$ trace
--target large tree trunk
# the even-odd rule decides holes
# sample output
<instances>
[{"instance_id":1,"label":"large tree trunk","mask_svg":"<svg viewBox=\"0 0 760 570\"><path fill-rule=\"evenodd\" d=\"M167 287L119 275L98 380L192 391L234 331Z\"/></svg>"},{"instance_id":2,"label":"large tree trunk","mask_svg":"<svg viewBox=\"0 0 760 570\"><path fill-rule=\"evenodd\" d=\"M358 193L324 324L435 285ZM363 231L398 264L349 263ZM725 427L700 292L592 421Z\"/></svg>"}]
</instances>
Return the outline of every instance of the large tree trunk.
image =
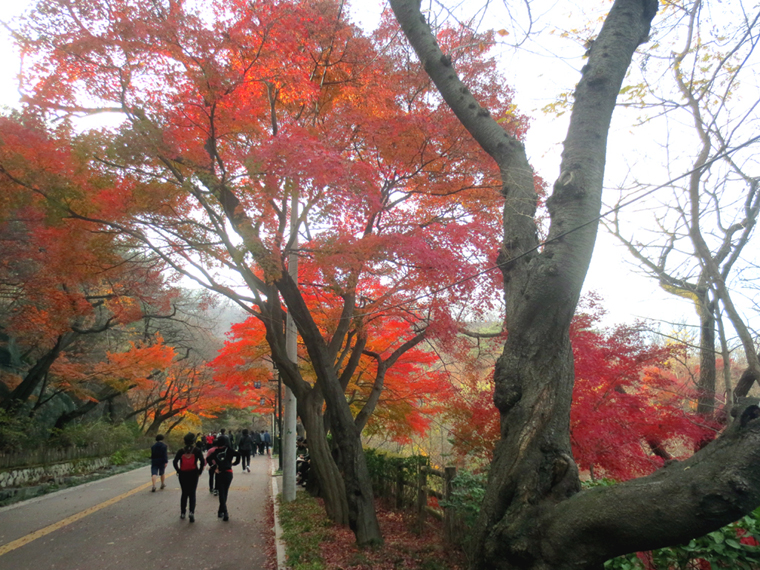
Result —
<instances>
[{"instance_id":1,"label":"large tree trunk","mask_svg":"<svg viewBox=\"0 0 760 570\"><path fill-rule=\"evenodd\" d=\"M299 412L306 428L310 452L324 497L327 512L337 522L348 522L360 546L382 543L382 537L375 513L374 498L361 440L361 431L357 428L335 368L331 351L313 320L296 284L288 274L284 272L276 282L277 288L293 317L317 377L316 385L312 387L301 378L298 368L287 356L283 331L284 314L276 291L268 292L266 307L268 318L264 321L268 343L283 379L297 397ZM322 406L325 401L331 431L335 442L340 449L339 471L335 467L326 434Z\"/></svg>"},{"instance_id":2,"label":"large tree trunk","mask_svg":"<svg viewBox=\"0 0 760 570\"><path fill-rule=\"evenodd\" d=\"M504 354L498 361L495 374L500 380L497 401L501 411L502 438L496 447L478 527L480 531L476 548L475 566L485 568L520 568L527 560L540 561L542 544L535 521L540 512L577 492L579 488L578 472L571 455L568 425L573 373L573 359L568 335L551 334L553 328L558 331L562 329L548 322L545 326L547 335L541 339L510 334Z\"/></svg>"},{"instance_id":3,"label":"large tree trunk","mask_svg":"<svg viewBox=\"0 0 760 570\"><path fill-rule=\"evenodd\" d=\"M331 423L331 432L340 450L339 460L344 482L349 512L349 526L356 535L358 546L368 546L382 543L382 536L376 516L374 498L369 471L366 462L361 439L361 431L356 425L348 404L342 391L336 390L340 386L336 383L331 395L326 397Z\"/></svg>"},{"instance_id":4,"label":"large tree trunk","mask_svg":"<svg viewBox=\"0 0 760 570\"><path fill-rule=\"evenodd\" d=\"M716 369L715 346L715 321L714 304L709 298L709 291L703 290L697 292L700 298L697 304L700 320L700 369L698 385L697 413L712 418L715 414Z\"/></svg>"},{"instance_id":5,"label":"large tree trunk","mask_svg":"<svg viewBox=\"0 0 760 570\"><path fill-rule=\"evenodd\" d=\"M298 400L298 411L306 430L308 447L311 460L311 467L319 483L320 492L325 504L327 515L335 522L345 525L349 525L349 510L343 478L332 456L330 446L326 437L322 407L323 400L316 391L312 390L306 397Z\"/></svg>"},{"instance_id":6,"label":"large tree trunk","mask_svg":"<svg viewBox=\"0 0 760 570\"><path fill-rule=\"evenodd\" d=\"M719 527L754 509L760 501L760 474L755 467L760 456L760 408L753 406L744 411L737 426L684 463L676 463L649 477L608 488L579 492L578 470L570 454L569 415L574 377L569 328L593 249L601 203L607 136L615 101L635 48L648 38L650 23L657 10L656 0L616 0L591 50L578 86L558 179L547 205L552 220L548 238L543 245L538 242L534 219L536 200L531 171L521 143L508 135L481 107L454 71L451 58L441 52L416 0L391 0L392 9L429 75L464 126L501 168L505 200L504 245L500 262L505 286L507 342L495 370L495 403L500 413L501 431L477 528L475 568L520 570L599 569L606 559L622 553L679 543Z\"/></svg>"},{"instance_id":7,"label":"large tree trunk","mask_svg":"<svg viewBox=\"0 0 760 570\"><path fill-rule=\"evenodd\" d=\"M649 26L657 7L655 0L617 0L594 44L578 86L559 176L547 205L552 221L548 239L540 251L534 218L537 200L531 170L522 144L508 135L473 98L451 67L451 59L442 53L414 0L391 0L392 7L429 75L465 127L497 163L502 173L504 201L504 245L500 260L505 286L507 342L495 370L495 403L501 415L501 431L477 528L475 568L594 568L601 560L578 562L573 552L567 552L567 565L558 557L538 520L579 491L578 471L570 452L569 417L574 375L569 329L594 246L600 209L607 135L615 100L635 48L648 36Z\"/></svg>"},{"instance_id":8,"label":"large tree trunk","mask_svg":"<svg viewBox=\"0 0 760 570\"><path fill-rule=\"evenodd\" d=\"M382 536L376 516L373 491L361 440L361 430L357 427L342 386L334 368L334 364L327 347L292 279L285 274L278 282L278 287L289 308L306 347L317 377L316 387L326 403L331 432L340 451L339 466L342 474L348 508L348 523L355 535L359 546L364 546L382 543ZM310 444L312 436L307 425ZM324 484L324 480L320 476L320 484Z\"/></svg>"},{"instance_id":9,"label":"large tree trunk","mask_svg":"<svg viewBox=\"0 0 760 570\"><path fill-rule=\"evenodd\" d=\"M756 381L758 381L758 375L753 367L750 366L744 370L733 392L733 398L734 402L740 399L748 396L750 390Z\"/></svg>"}]
</instances>

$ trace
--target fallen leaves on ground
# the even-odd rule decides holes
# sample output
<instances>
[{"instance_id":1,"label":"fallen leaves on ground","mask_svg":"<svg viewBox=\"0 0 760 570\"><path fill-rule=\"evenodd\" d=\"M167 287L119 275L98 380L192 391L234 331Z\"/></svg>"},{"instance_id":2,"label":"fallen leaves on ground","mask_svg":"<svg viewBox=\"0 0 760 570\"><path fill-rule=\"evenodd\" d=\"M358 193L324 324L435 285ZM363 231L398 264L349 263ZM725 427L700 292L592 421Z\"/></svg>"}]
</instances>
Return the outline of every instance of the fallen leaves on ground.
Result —
<instances>
[{"instance_id":1,"label":"fallen leaves on ground","mask_svg":"<svg viewBox=\"0 0 760 570\"><path fill-rule=\"evenodd\" d=\"M423 532L419 535L413 531L415 521L413 513L391 510L378 505L377 515L385 542L381 547L360 549L356 546L354 534L346 527L332 527L332 541L322 543L320 550L327 570L457 570L466 566L462 553L445 547L443 539L443 531L438 521L427 521Z\"/></svg>"}]
</instances>

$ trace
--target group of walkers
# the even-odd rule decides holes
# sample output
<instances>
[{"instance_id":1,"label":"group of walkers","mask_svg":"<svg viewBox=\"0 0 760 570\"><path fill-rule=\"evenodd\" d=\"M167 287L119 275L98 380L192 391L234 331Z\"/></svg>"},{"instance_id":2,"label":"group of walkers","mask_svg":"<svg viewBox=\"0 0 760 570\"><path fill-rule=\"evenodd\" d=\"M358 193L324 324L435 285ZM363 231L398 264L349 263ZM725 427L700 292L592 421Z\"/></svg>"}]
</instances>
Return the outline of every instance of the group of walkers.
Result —
<instances>
[{"instance_id":1,"label":"group of walkers","mask_svg":"<svg viewBox=\"0 0 760 570\"><path fill-rule=\"evenodd\" d=\"M241 457L242 469L250 471L249 465L252 456L261 455L270 455L270 450L272 441L269 433L266 429L259 432L253 431L249 433L247 429L243 429L241 433L237 438L237 447Z\"/></svg>"},{"instance_id":2,"label":"group of walkers","mask_svg":"<svg viewBox=\"0 0 760 570\"><path fill-rule=\"evenodd\" d=\"M271 437L267 430L249 432L244 428L236 437L232 432L228 435L225 429L221 429L218 435L197 436L191 432L184 436L184 447L178 450L173 460L173 466L177 473L181 489L180 511L180 519L184 520L187 516L192 524L195 520L196 494L199 478L207 464L209 468L209 491L219 498L218 517L225 521L230 521L227 506L228 493L233 477L232 467L242 463L243 472L250 472L251 455L270 455ZM152 492L156 491L156 482L160 477L160 490L165 488L165 470L168 464L168 446L163 442L164 436L159 433L151 449L151 462ZM233 443L237 439L237 449Z\"/></svg>"}]
</instances>

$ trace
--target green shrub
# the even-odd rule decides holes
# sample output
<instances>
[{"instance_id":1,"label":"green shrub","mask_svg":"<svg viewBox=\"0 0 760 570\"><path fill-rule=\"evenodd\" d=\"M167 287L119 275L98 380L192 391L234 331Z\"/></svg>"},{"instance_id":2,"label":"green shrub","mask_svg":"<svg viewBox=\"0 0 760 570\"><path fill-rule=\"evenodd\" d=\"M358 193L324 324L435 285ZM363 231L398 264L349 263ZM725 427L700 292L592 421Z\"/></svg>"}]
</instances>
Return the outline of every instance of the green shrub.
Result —
<instances>
[{"instance_id":1,"label":"green shrub","mask_svg":"<svg viewBox=\"0 0 760 570\"><path fill-rule=\"evenodd\" d=\"M49 445L57 447L85 447L89 445L98 445L106 447L124 447L131 446L135 441L135 436L132 429L126 424L113 425L102 421L95 422L83 422L70 424L62 429L53 429Z\"/></svg>"},{"instance_id":2,"label":"green shrub","mask_svg":"<svg viewBox=\"0 0 760 570\"><path fill-rule=\"evenodd\" d=\"M430 460L425 456L420 455L402 456L370 448L364 449L368 470L373 480L377 480L381 478L386 478L392 473L391 477L395 478L400 470L403 472L405 481L410 482L416 481L420 466L427 466Z\"/></svg>"},{"instance_id":3,"label":"green shrub","mask_svg":"<svg viewBox=\"0 0 760 570\"><path fill-rule=\"evenodd\" d=\"M746 538L745 542L749 542L753 539L760 542L760 507L751 514L714 532L692 540L687 544L669 547L653 551L651 559L656 568L663 570L689 570L700 567L698 561L703 560L709 563L712 569L749 570L760 570L760 547L742 543L742 539ZM646 568L634 552L608 561L604 565L605 570L642 570Z\"/></svg>"},{"instance_id":4,"label":"green shrub","mask_svg":"<svg viewBox=\"0 0 760 570\"><path fill-rule=\"evenodd\" d=\"M9 414L6 410L0 409L0 450L6 452L13 452L36 447L37 445L33 443L34 436L32 432L33 430L33 422L27 417L17 417Z\"/></svg>"},{"instance_id":5,"label":"green shrub","mask_svg":"<svg viewBox=\"0 0 760 570\"><path fill-rule=\"evenodd\" d=\"M124 465L129 462L128 461L126 454L123 450L119 450L111 455L110 460L111 464L119 466Z\"/></svg>"},{"instance_id":6,"label":"green shrub","mask_svg":"<svg viewBox=\"0 0 760 570\"><path fill-rule=\"evenodd\" d=\"M487 479L487 475L481 472L477 473L459 469L456 476L452 481L452 490L450 499L439 501L442 507L454 509L458 530L456 534L458 542L471 562L474 552L474 541L475 537L473 531L476 522L485 493Z\"/></svg>"}]
</instances>

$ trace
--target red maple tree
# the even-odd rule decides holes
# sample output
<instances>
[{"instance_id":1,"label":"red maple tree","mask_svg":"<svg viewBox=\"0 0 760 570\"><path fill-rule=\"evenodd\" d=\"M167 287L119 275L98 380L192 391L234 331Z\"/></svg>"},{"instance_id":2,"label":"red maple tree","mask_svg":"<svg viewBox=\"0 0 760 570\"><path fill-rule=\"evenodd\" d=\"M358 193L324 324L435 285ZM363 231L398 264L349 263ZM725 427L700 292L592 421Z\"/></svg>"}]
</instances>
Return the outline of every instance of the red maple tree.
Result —
<instances>
[{"instance_id":1,"label":"red maple tree","mask_svg":"<svg viewBox=\"0 0 760 570\"><path fill-rule=\"evenodd\" d=\"M671 370L674 357L684 348L677 344L660 346L647 342L640 326L620 326L607 330L599 329L598 324L604 312L598 299L593 296L586 299L584 311L577 314L571 327L576 378L571 409L571 440L574 457L580 468L587 471L593 479L607 477L618 480L624 480L650 473L663 465L664 461L691 454L696 443L718 428L688 410L688 402L694 395ZM464 386L465 390L451 404L455 450L460 455L471 455L483 462L490 460L493 447L499 436L499 416L493 404L493 381L482 376Z\"/></svg>"},{"instance_id":2,"label":"red maple tree","mask_svg":"<svg viewBox=\"0 0 760 570\"><path fill-rule=\"evenodd\" d=\"M295 392L312 446L312 458L331 516L345 523L358 513L362 521L352 520L360 543L380 540L359 436L378 401L388 370L427 336L446 332L455 312L467 303L476 314L500 302L491 284L502 224L498 173L442 101L388 19L373 38L346 21L342 2L323 0L295 2L216 0L197 10L188 2L129 1L77 3L46 0L43 11L33 12L18 32L27 63L22 86L28 103L52 115L120 113L125 121L115 132L104 129L90 155L113 182L95 189L88 203L110 205L95 212L67 203L69 213L96 224L106 224L198 283L233 300L263 322L269 347L286 384ZM462 27L439 32L480 97L498 114L504 130L520 138L528 123L516 110L488 52L493 37ZM381 346L371 393L360 411L352 410L343 395L367 348L383 344L370 336L391 322L406 323L391 345ZM282 333L285 310L294 317L312 366L303 370L287 358ZM343 452L341 470L334 463L323 432L325 408L335 440ZM297 254L302 268L297 283L287 275L289 254ZM296 233L288 230L292 203L299 205ZM323 306L310 301L326 295L336 301ZM313 370L314 385L304 376Z\"/></svg>"}]
</instances>

